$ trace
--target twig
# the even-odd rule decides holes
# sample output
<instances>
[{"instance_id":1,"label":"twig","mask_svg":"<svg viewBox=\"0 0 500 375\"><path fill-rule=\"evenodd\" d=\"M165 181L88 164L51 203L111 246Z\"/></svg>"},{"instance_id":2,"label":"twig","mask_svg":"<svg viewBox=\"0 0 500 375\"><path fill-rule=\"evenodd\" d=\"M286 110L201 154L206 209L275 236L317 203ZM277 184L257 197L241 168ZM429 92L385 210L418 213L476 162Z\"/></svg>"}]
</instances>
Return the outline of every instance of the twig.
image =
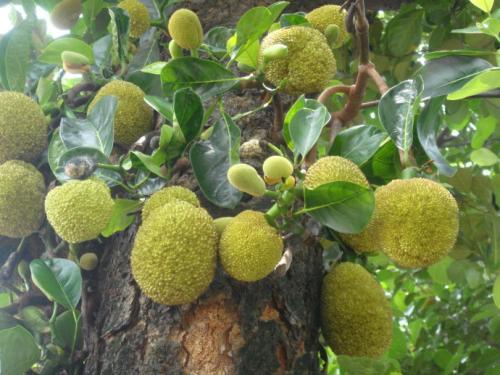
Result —
<instances>
[{"instance_id":1,"label":"twig","mask_svg":"<svg viewBox=\"0 0 500 375\"><path fill-rule=\"evenodd\" d=\"M273 125L271 129L271 140L276 144L280 144L283 142L282 129L284 118L282 101L280 96L277 92L273 97L272 101L274 112L274 120Z\"/></svg>"},{"instance_id":2,"label":"twig","mask_svg":"<svg viewBox=\"0 0 500 375\"><path fill-rule=\"evenodd\" d=\"M19 243L17 249L12 253L9 256L0 269L0 281L7 281L11 277L13 272L22 256L24 248L24 244L27 237L23 237Z\"/></svg>"}]
</instances>

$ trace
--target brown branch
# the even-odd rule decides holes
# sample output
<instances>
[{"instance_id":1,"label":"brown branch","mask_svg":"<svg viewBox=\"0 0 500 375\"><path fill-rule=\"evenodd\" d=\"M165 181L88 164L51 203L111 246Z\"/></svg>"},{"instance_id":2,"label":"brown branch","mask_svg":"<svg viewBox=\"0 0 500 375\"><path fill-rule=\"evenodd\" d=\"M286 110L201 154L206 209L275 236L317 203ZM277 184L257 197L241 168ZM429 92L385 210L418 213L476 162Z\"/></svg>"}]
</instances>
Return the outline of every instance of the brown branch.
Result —
<instances>
[{"instance_id":1,"label":"brown branch","mask_svg":"<svg viewBox=\"0 0 500 375\"><path fill-rule=\"evenodd\" d=\"M283 106L282 101L280 96L277 92L272 99L272 103L274 111L274 118L273 125L271 129L271 139L275 144L279 144L283 143L282 128L284 120Z\"/></svg>"},{"instance_id":2,"label":"brown branch","mask_svg":"<svg viewBox=\"0 0 500 375\"><path fill-rule=\"evenodd\" d=\"M376 69L374 65L373 66L373 67L368 70L368 73L370 77L374 82L376 85L381 95L385 94L385 92L387 92L389 88L387 84L383 78L380 74Z\"/></svg>"},{"instance_id":3,"label":"brown branch","mask_svg":"<svg viewBox=\"0 0 500 375\"><path fill-rule=\"evenodd\" d=\"M338 93L343 93L347 95L350 93L351 86L343 85L338 85L336 86L328 87L319 95L317 100L322 104L326 106L331 96Z\"/></svg>"}]
</instances>

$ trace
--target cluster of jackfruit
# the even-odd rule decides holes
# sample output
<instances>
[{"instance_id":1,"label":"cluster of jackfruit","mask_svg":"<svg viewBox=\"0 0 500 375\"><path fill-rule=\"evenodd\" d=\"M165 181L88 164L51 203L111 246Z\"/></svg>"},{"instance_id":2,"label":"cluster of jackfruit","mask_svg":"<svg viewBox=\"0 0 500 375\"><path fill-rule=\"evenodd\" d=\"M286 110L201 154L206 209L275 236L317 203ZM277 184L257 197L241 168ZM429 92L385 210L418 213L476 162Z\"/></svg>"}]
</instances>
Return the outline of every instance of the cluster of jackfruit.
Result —
<instances>
[{"instance_id":1,"label":"cluster of jackfruit","mask_svg":"<svg viewBox=\"0 0 500 375\"><path fill-rule=\"evenodd\" d=\"M392 338L392 313L390 305L385 296L382 288L371 274L358 264L346 262L336 266L324 277L321 294L321 322L323 335L328 344L337 355L344 355L364 357L378 357L388 349Z\"/></svg>"},{"instance_id":2,"label":"cluster of jackfruit","mask_svg":"<svg viewBox=\"0 0 500 375\"><path fill-rule=\"evenodd\" d=\"M168 30L171 37L175 44L176 45L184 49L195 50L200 47L203 41L203 29L197 14L188 9L183 8L175 11L170 17L168 23Z\"/></svg>"},{"instance_id":3,"label":"cluster of jackfruit","mask_svg":"<svg viewBox=\"0 0 500 375\"><path fill-rule=\"evenodd\" d=\"M98 101L105 96L116 96L118 100L117 108L115 113L114 126L115 142L126 146L130 146L144 134L151 130L153 113L151 108L144 102L145 93L137 86L129 82L119 80L115 80L108 83L100 89L88 108L89 114Z\"/></svg>"},{"instance_id":4,"label":"cluster of jackfruit","mask_svg":"<svg viewBox=\"0 0 500 375\"><path fill-rule=\"evenodd\" d=\"M137 0L124 0L119 2L117 6L123 9L128 13L130 21L130 28L129 35L134 38L138 38L148 30L150 26L150 18L149 13L147 8L144 4Z\"/></svg>"},{"instance_id":5,"label":"cluster of jackfruit","mask_svg":"<svg viewBox=\"0 0 500 375\"><path fill-rule=\"evenodd\" d=\"M309 12L305 17L310 24L316 29L325 35L330 43L331 46L335 48L344 44L348 37L348 33L345 24L346 12L337 5L324 5Z\"/></svg>"}]
</instances>

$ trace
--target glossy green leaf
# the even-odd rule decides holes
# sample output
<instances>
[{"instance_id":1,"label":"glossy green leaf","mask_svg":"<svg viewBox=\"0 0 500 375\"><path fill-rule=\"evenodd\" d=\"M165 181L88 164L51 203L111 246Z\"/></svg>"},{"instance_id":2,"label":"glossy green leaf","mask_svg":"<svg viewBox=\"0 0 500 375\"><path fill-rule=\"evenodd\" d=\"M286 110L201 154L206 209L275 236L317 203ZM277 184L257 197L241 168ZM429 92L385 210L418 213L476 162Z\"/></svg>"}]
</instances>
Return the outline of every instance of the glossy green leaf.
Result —
<instances>
[{"instance_id":1,"label":"glossy green leaf","mask_svg":"<svg viewBox=\"0 0 500 375\"><path fill-rule=\"evenodd\" d=\"M368 125L357 125L341 131L336 137L329 153L331 155L337 155L349 159L358 165L362 165L373 156L383 141L388 136L375 127Z\"/></svg>"},{"instance_id":2,"label":"glossy green leaf","mask_svg":"<svg viewBox=\"0 0 500 375\"><path fill-rule=\"evenodd\" d=\"M384 42L385 40L386 49L389 55L397 57L402 57L416 50L416 49L420 43L422 31L422 19L424 15L424 11L421 9L413 9L408 11L398 13L395 17L390 20L385 29Z\"/></svg>"},{"instance_id":3,"label":"glossy green leaf","mask_svg":"<svg viewBox=\"0 0 500 375\"><path fill-rule=\"evenodd\" d=\"M363 187L359 185L343 181L322 184L313 190L308 189L304 189L304 199L305 207L301 212L309 214L311 216L321 224L341 233L359 233L368 223L371 218L374 208L374 195L371 189Z\"/></svg>"},{"instance_id":4,"label":"glossy green leaf","mask_svg":"<svg viewBox=\"0 0 500 375\"><path fill-rule=\"evenodd\" d=\"M172 122L173 120L173 108L172 103L165 99L157 96L150 95L146 95L144 99L148 105L149 105L158 112L165 117L168 121Z\"/></svg>"},{"instance_id":5,"label":"glossy green leaf","mask_svg":"<svg viewBox=\"0 0 500 375\"><path fill-rule=\"evenodd\" d=\"M297 13L289 13L287 14L282 14L280 18L280 23L281 27L296 26L305 26L309 25L309 23L303 14Z\"/></svg>"},{"instance_id":6,"label":"glossy green leaf","mask_svg":"<svg viewBox=\"0 0 500 375\"><path fill-rule=\"evenodd\" d=\"M12 328L6 329L0 331L0 373L8 375L24 375L40 358L41 352L34 338L31 333L21 326L17 326Z\"/></svg>"},{"instance_id":7,"label":"glossy green leaf","mask_svg":"<svg viewBox=\"0 0 500 375\"><path fill-rule=\"evenodd\" d=\"M148 170L157 176L162 178L166 178L165 171L161 167L165 160L158 160L149 155L147 155L139 151L132 151L130 154L130 158L132 162L135 166L140 165L144 166Z\"/></svg>"},{"instance_id":8,"label":"glossy green leaf","mask_svg":"<svg viewBox=\"0 0 500 375\"><path fill-rule=\"evenodd\" d=\"M177 123L184 137L185 142L188 143L195 139L200 134L203 125L204 111L201 99L194 91L189 88L185 88L177 91L174 96L173 107Z\"/></svg>"},{"instance_id":9,"label":"glossy green leaf","mask_svg":"<svg viewBox=\"0 0 500 375\"><path fill-rule=\"evenodd\" d=\"M47 333L50 331L49 324L48 320L45 314L44 310L41 309L35 306L27 306L22 309L19 313L20 318L23 320L24 325L28 328L33 332L40 333Z\"/></svg>"},{"instance_id":10,"label":"glossy green leaf","mask_svg":"<svg viewBox=\"0 0 500 375\"><path fill-rule=\"evenodd\" d=\"M39 61L49 64L54 64L62 66L61 52L68 51L79 53L87 57L92 64L94 62L94 58L93 51L91 46L85 42L79 39L72 37L62 37L64 38L57 39L48 44L42 51L41 55L38 58Z\"/></svg>"},{"instance_id":11,"label":"glossy green leaf","mask_svg":"<svg viewBox=\"0 0 500 375\"><path fill-rule=\"evenodd\" d=\"M483 11L487 13L489 13L492 9L494 2L494 0L469 0L471 3Z\"/></svg>"},{"instance_id":12,"label":"glossy green leaf","mask_svg":"<svg viewBox=\"0 0 500 375\"><path fill-rule=\"evenodd\" d=\"M204 44L209 51L219 57L225 56L226 52L226 48L227 42L233 35L236 30L222 26L216 26L209 30L206 34L204 38Z\"/></svg>"},{"instance_id":13,"label":"glossy green leaf","mask_svg":"<svg viewBox=\"0 0 500 375\"><path fill-rule=\"evenodd\" d=\"M66 259L56 258L46 260L36 259L30 263L30 269L33 282L49 299L58 303L68 309L74 309L78 303L81 297L82 279L80 268L72 261Z\"/></svg>"},{"instance_id":14,"label":"glossy green leaf","mask_svg":"<svg viewBox=\"0 0 500 375\"><path fill-rule=\"evenodd\" d=\"M204 100L220 95L229 90L238 82L238 78L232 72L215 62L192 57L183 57L170 60L161 71L161 78L165 94L171 96L178 90L183 88L190 87Z\"/></svg>"},{"instance_id":15,"label":"glossy green leaf","mask_svg":"<svg viewBox=\"0 0 500 375\"><path fill-rule=\"evenodd\" d=\"M142 72L151 74L160 75L163 69L167 64L167 62L160 61L156 61L158 62L151 63L141 69Z\"/></svg>"},{"instance_id":16,"label":"glossy green leaf","mask_svg":"<svg viewBox=\"0 0 500 375\"><path fill-rule=\"evenodd\" d=\"M113 63L118 64L127 62L128 55L129 41L130 20L129 17L124 9L116 7L108 8L108 9L111 20L110 21L109 28L111 36L112 48Z\"/></svg>"},{"instance_id":17,"label":"glossy green leaf","mask_svg":"<svg viewBox=\"0 0 500 375\"><path fill-rule=\"evenodd\" d=\"M498 156L490 150L486 148L481 148L476 150L475 150L471 153L470 157L473 162L479 166L484 167L492 166L496 164L498 161Z\"/></svg>"},{"instance_id":18,"label":"glossy green leaf","mask_svg":"<svg viewBox=\"0 0 500 375\"><path fill-rule=\"evenodd\" d=\"M74 316L72 311L66 311L57 316L55 323L55 328L56 342L62 346L70 349L74 348L76 344L80 339L81 335L81 328L82 324L80 312L76 311Z\"/></svg>"},{"instance_id":19,"label":"glossy green leaf","mask_svg":"<svg viewBox=\"0 0 500 375\"><path fill-rule=\"evenodd\" d=\"M422 147L434 164L438 169L440 173L446 176L451 176L456 173L456 168L451 167L441 153L437 144L437 134L442 124L442 119L440 113L444 98L442 97L432 99L427 102L418 119L417 124L417 131L419 140Z\"/></svg>"},{"instance_id":20,"label":"glossy green leaf","mask_svg":"<svg viewBox=\"0 0 500 375\"><path fill-rule=\"evenodd\" d=\"M471 145L473 149L477 149L483 147L485 142L494 132L496 128L497 122L498 119L492 116L487 117L483 117L477 120L476 126L476 130L473 136L471 141Z\"/></svg>"},{"instance_id":21,"label":"glossy green leaf","mask_svg":"<svg viewBox=\"0 0 500 375\"><path fill-rule=\"evenodd\" d=\"M242 197L242 193L231 185L227 179L227 172L231 165L239 163L240 131L229 115L223 113L223 118L215 123L213 132L208 140L198 142L191 147L190 154L190 159L194 174L203 193L208 200L218 206L228 208L233 208L238 204Z\"/></svg>"},{"instance_id":22,"label":"glossy green leaf","mask_svg":"<svg viewBox=\"0 0 500 375\"><path fill-rule=\"evenodd\" d=\"M115 201L114 209L110 220L107 226L101 233L103 237L109 237L115 233L119 232L124 230L135 221L136 213L141 206L141 202L137 200L123 199L117 198Z\"/></svg>"},{"instance_id":23,"label":"glossy green leaf","mask_svg":"<svg viewBox=\"0 0 500 375\"><path fill-rule=\"evenodd\" d=\"M492 70L484 71L478 74L459 89L447 95L447 100L458 100L462 99L486 92L495 89L500 88L500 69L490 69Z\"/></svg>"}]
</instances>

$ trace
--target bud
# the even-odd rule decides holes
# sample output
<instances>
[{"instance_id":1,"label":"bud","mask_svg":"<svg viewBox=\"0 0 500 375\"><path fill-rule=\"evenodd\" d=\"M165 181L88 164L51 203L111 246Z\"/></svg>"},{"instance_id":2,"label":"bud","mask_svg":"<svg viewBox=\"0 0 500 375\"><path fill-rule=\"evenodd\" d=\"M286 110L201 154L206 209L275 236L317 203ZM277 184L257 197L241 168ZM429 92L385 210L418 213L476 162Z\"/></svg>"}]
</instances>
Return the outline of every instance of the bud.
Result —
<instances>
[{"instance_id":1,"label":"bud","mask_svg":"<svg viewBox=\"0 0 500 375\"><path fill-rule=\"evenodd\" d=\"M294 176L290 176L288 177L287 177L283 185L283 188L286 190L288 190L294 187L295 187L296 181L295 177Z\"/></svg>"},{"instance_id":2,"label":"bud","mask_svg":"<svg viewBox=\"0 0 500 375\"><path fill-rule=\"evenodd\" d=\"M283 44L277 43L265 49L263 52L264 63L277 59L280 59L288 56L288 48L287 46Z\"/></svg>"},{"instance_id":3,"label":"bud","mask_svg":"<svg viewBox=\"0 0 500 375\"><path fill-rule=\"evenodd\" d=\"M333 24L329 24L325 30L325 37L326 37L329 44L332 48L336 46L338 41L339 37L340 30L338 26Z\"/></svg>"},{"instance_id":4,"label":"bud","mask_svg":"<svg viewBox=\"0 0 500 375\"><path fill-rule=\"evenodd\" d=\"M83 270L90 271L94 270L97 267L98 263L98 258L96 254L95 253L89 252L90 253L86 253L81 256L79 262L80 266Z\"/></svg>"},{"instance_id":5,"label":"bud","mask_svg":"<svg viewBox=\"0 0 500 375\"><path fill-rule=\"evenodd\" d=\"M263 196L266 190L264 180L260 177L255 168L247 164L241 163L230 167L227 173L227 177L231 185L241 191L249 194L253 196L258 197Z\"/></svg>"},{"instance_id":6,"label":"bud","mask_svg":"<svg viewBox=\"0 0 500 375\"><path fill-rule=\"evenodd\" d=\"M51 21L57 28L62 29L69 29L73 27L77 22L79 17L82 12L82 5L80 0L63 0L56 5L52 11L50 15Z\"/></svg>"},{"instance_id":7,"label":"bud","mask_svg":"<svg viewBox=\"0 0 500 375\"><path fill-rule=\"evenodd\" d=\"M293 166L291 162L287 158L280 156L271 156L264 161L263 166L264 175L266 180L280 182L282 178L286 178L293 173Z\"/></svg>"},{"instance_id":8,"label":"bud","mask_svg":"<svg viewBox=\"0 0 500 375\"><path fill-rule=\"evenodd\" d=\"M185 49L194 50L200 47L203 41L203 30L199 19L196 13L188 9L182 8L174 12L171 16L168 23L168 31L173 40L181 47Z\"/></svg>"},{"instance_id":9,"label":"bud","mask_svg":"<svg viewBox=\"0 0 500 375\"><path fill-rule=\"evenodd\" d=\"M184 55L182 49L174 40L171 40L169 43L168 47L169 51L170 54L173 59L181 57L185 56Z\"/></svg>"},{"instance_id":10,"label":"bud","mask_svg":"<svg viewBox=\"0 0 500 375\"><path fill-rule=\"evenodd\" d=\"M213 220L216 228L216 230L219 236L221 235L225 228L233 219L233 217L220 217Z\"/></svg>"},{"instance_id":11,"label":"bud","mask_svg":"<svg viewBox=\"0 0 500 375\"><path fill-rule=\"evenodd\" d=\"M77 74L82 73L86 73L90 71L90 63L89 59L85 56L81 54L75 52L69 51L65 51L61 53L61 57L63 64L63 68L66 72L71 73Z\"/></svg>"}]
</instances>

